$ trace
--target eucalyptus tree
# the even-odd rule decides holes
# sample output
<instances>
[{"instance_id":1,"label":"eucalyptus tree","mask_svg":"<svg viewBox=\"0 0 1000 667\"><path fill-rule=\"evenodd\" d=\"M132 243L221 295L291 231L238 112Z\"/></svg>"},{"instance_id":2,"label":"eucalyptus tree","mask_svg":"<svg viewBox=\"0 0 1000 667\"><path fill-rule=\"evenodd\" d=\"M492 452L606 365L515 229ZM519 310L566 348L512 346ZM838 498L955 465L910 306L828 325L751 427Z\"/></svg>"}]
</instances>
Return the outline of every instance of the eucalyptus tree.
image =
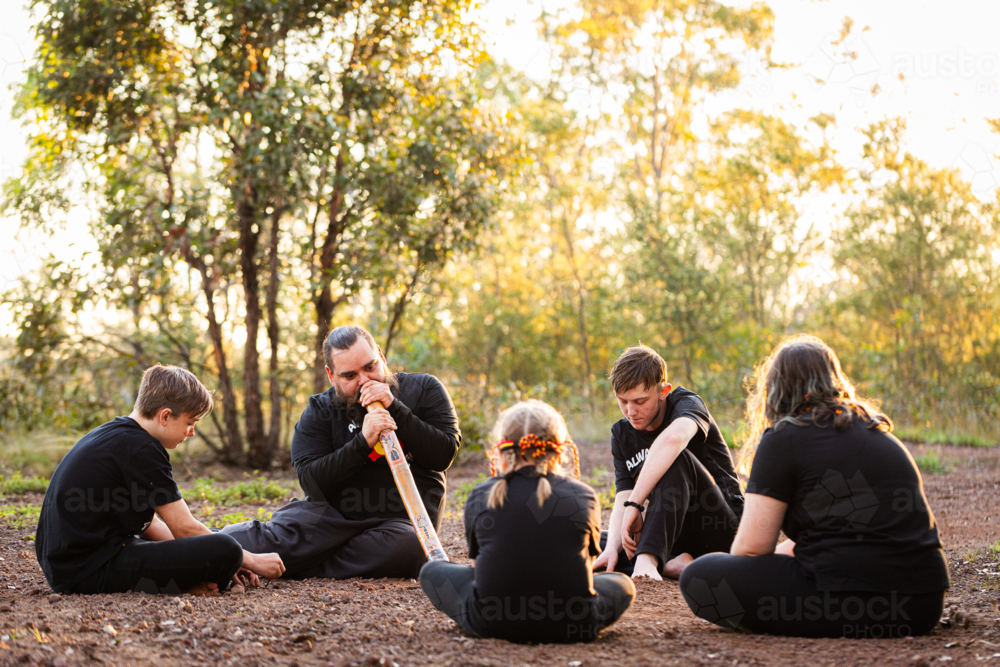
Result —
<instances>
[{"instance_id":1,"label":"eucalyptus tree","mask_svg":"<svg viewBox=\"0 0 1000 667\"><path fill-rule=\"evenodd\" d=\"M944 406L951 410L962 404L989 408L990 416L976 415L975 419L995 420L1000 404L1000 335L995 322L1000 311L1000 212L995 201L980 201L957 170L933 167L904 149L905 121L889 118L865 128L864 156L860 171L863 198L847 211L847 224L837 236L836 262L849 278L838 286L839 335L845 347L858 347L851 362L857 376L869 382L900 411L909 409L911 418L923 423Z\"/></svg>"},{"instance_id":2,"label":"eucalyptus tree","mask_svg":"<svg viewBox=\"0 0 1000 667\"><path fill-rule=\"evenodd\" d=\"M471 242L492 211L510 156L503 115L479 98L473 85L476 68L486 59L474 27L467 24L467 4L451 0L412 2L401 0L181 0L36 0L38 51L18 98L17 111L30 129L30 153L23 175L7 185L7 203L28 224L57 229L72 206L84 206L115 290L136 305L137 327L152 319L161 331L171 332L169 313L149 297L185 287L199 290L222 401L221 452L228 461L242 461L244 436L239 426L237 386L243 387L244 427L252 466L270 466L281 420L278 364L281 336L281 275L308 275L303 294L315 310L317 355L311 381L316 390L323 389L320 345L337 307L365 287L396 293L401 313L414 280L429 281L454 248ZM258 343L263 297L270 348L270 433L264 434ZM246 330L242 367L233 368L234 332Z\"/></svg>"}]
</instances>

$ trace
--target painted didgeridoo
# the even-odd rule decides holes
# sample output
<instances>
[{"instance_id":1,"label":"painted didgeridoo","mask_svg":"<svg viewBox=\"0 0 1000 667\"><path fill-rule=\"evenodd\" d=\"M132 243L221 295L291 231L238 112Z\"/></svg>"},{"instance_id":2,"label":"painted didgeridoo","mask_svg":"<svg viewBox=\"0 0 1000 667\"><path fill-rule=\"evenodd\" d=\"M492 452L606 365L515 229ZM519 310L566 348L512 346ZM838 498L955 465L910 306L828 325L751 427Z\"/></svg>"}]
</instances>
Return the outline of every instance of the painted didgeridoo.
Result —
<instances>
[{"instance_id":1,"label":"painted didgeridoo","mask_svg":"<svg viewBox=\"0 0 1000 667\"><path fill-rule=\"evenodd\" d=\"M448 561L435 529L420 495L398 439L393 431L385 430L380 433L380 441L389 467L419 541L429 561ZM385 408L381 402L375 401L366 407L370 411L376 408Z\"/></svg>"}]
</instances>

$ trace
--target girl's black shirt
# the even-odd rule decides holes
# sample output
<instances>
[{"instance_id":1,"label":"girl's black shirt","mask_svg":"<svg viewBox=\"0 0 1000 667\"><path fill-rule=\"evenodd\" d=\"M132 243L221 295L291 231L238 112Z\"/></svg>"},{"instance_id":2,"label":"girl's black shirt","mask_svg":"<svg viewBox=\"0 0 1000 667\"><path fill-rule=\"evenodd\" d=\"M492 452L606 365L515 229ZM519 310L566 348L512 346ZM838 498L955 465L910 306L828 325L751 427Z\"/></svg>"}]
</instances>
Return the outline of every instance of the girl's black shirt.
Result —
<instances>
[{"instance_id":1,"label":"girl's black shirt","mask_svg":"<svg viewBox=\"0 0 1000 667\"><path fill-rule=\"evenodd\" d=\"M908 450L894 435L869 427L857 418L844 432L833 427L799 426L787 422L780 428L765 431L755 455L746 493L762 494L789 504L781 529L796 543L795 556L815 577L819 591L867 591L915 594L941 592L949 587L949 576L934 517L926 498L918 469Z\"/></svg>"},{"instance_id":2,"label":"girl's black shirt","mask_svg":"<svg viewBox=\"0 0 1000 667\"><path fill-rule=\"evenodd\" d=\"M491 510L486 507L490 490L499 478L487 480L474 488L466 502L464 520L470 558L476 559L474 596L469 605L469 620L474 629L488 629L489 636L502 636L512 641L534 641L534 637L551 636L565 626L591 613L590 605L594 598L592 561L600 552L600 506L594 489L583 483L561 475L547 474L552 493L544 504L539 506L536 493L539 480L532 465L509 474L506 501L501 508Z\"/></svg>"}]
</instances>

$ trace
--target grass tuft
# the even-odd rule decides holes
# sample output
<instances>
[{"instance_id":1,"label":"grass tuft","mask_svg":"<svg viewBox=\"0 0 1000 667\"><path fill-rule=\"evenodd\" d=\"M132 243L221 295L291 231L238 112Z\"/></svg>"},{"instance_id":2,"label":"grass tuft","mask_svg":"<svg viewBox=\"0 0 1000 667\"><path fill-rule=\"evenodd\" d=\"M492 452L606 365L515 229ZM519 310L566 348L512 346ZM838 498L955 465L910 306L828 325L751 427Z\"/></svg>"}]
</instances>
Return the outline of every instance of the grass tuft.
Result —
<instances>
[{"instance_id":1,"label":"grass tuft","mask_svg":"<svg viewBox=\"0 0 1000 667\"><path fill-rule=\"evenodd\" d=\"M222 528L228 525L256 520L264 522L269 521L273 513L262 508L259 508L255 516L249 516L241 512L227 514L221 517L209 517L202 520L203 524L210 528Z\"/></svg>"},{"instance_id":2,"label":"grass tuft","mask_svg":"<svg viewBox=\"0 0 1000 667\"><path fill-rule=\"evenodd\" d=\"M209 478L201 477L196 479L190 493L190 498L203 500L213 505L227 506L252 504L282 499L292 495L296 495L297 491L282 486L276 482L260 477L227 485L218 485L215 480Z\"/></svg>"},{"instance_id":3,"label":"grass tuft","mask_svg":"<svg viewBox=\"0 0 1000 667\"><path fill-rule=\"evenodd\" d=\"M0 476L0 495L18 495L30 492L43 493L47 490L48 484L48 480L36 476L23 477L20 471L15 471L9 477Z\"/></svg>"},{"instance_id":4,"label":"grass tuft","mask_svg":"<svg viewBox=\"0 0 1000 667\"><path fill-rule=\"evenodd\" d=\"M457 488L451 493L454 500L454 508L450 511L463 511L464 507L469 495L474 488L481 483L489 479L489 475L484 473L480 473L475 480L467 481L459 484Z\"/></svg>"},{"instance_id":5,"label":"grass tuft","mask_svg":"<svg viewBox=\"0 0 1000 667\"><path fill-rule=\"evenodd\" d=\"M997 445L997 440L988 438L975 434L950 432L939 430L916 427L903 427L894 429L893 434L902 441L918 444L935 444L978 447L989 447Z\"/></svg>"},{"instance_id":6,"label":"grass tuft","mask_svg":"<svg viewBox=\"0 0 1000 667\"><path fill-rule=\"evenodd\" d=\"M5 504L0 506L0 521L13 528L18 529L36 527L41 508L39 505L17 505Z\"/></svg>"},{"instance_id":7,"label":"grass tuft","mask_svg":"<svg viewBox=\"0 0 1000 667\"><path fill-rule=\"evenodd\" d=\"M932 451L926 454L913 457L919 469L927 474L941 474L948 473L953 471L953 466L946 461L942 461L937 452Z\"/></svg>"}]
</instances>

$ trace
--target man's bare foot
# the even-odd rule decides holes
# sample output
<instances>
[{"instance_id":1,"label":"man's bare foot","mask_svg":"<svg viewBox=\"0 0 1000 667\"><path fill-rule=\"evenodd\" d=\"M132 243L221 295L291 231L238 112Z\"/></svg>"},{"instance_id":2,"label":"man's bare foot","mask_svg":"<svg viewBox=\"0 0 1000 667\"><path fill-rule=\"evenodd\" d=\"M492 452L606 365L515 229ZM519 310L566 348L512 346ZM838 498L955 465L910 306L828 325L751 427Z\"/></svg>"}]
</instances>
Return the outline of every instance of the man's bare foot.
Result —
<instances>
[{"instance_id":1,"label":"man's bare foot","mask_svg":"<svg viewBox=\"0 0 1000 667\"><path fill-rule=\"evenodd\" d=\"M211 596L218 595L219 593L217 584L210 582L205 582L196 585L183 592L186 594L200 596Z\"/></svg>"},{"instance_id":2,"label":"man's bare foot","mask_svg":"<svg viewBox=\"0 0 1000 667\"><path fill-rule=\"evenodd\" d=\"M631 578L634 580L645 577L655 581L663 581L659 571L659 561L655 556L645 553L637 555L635 564Z\"/></svg>"},{"instance_id":3,"label":"man's bare foot","mask_svg":"<svg viewBox=\"0 0 1000 667\"><path fill-rule=\"evenodd\" d=\"M672 559L664 566L663 575L672 579L678 579L686 566L694 560L690 554L686 553L682 553L682 554Z\"/></svg>"}]
</instances>

